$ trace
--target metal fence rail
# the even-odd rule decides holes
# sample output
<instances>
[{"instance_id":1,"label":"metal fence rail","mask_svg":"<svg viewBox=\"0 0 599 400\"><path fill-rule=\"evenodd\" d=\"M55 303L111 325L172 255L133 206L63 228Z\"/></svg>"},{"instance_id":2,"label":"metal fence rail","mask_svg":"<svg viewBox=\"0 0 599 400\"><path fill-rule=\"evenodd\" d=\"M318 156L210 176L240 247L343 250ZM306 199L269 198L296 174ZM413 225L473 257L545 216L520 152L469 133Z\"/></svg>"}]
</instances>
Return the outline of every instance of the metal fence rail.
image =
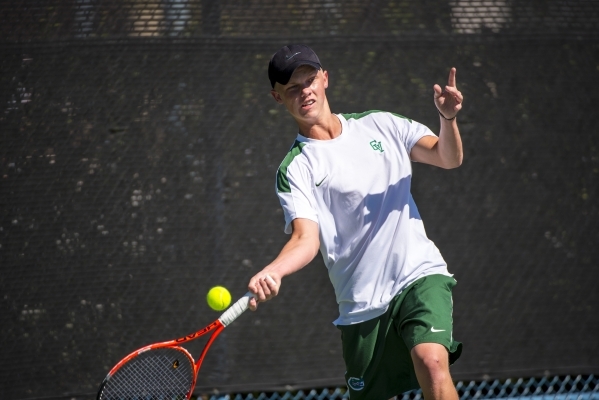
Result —
<instances>
[{"instance_id":1,"label":"metal fence rail","mask_svg":"<svg viewBox=\"0 0 599 400\"><path fill-rule=\"evenodd\" d=\"M560 400L592 400L599 399L599 378L592 375L584 375L572 376L568 375L537 378L522 378L502 380L476 381L460 381L455 385L461 399L499 399ZM332 389L312 390L278 393L228 394L199 395L196 400L326 400L349 399L349 394L345 388L336 388ZM423 399L421 390L415 390L403 394L398 400L418 400Z\"/></svg>"}]
</instances>

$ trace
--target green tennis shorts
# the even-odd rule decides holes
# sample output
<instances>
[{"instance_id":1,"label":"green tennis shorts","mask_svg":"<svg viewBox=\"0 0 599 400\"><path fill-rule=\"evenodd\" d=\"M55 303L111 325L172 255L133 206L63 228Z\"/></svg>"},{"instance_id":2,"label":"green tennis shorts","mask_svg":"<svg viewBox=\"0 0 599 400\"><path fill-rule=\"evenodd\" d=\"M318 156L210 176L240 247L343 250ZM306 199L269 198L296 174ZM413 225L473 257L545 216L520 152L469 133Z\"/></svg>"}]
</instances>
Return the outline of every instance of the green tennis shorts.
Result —
<instances>
[{"instance_id":1,"label":"green tennis shorts","mask_svg":"<svg viewBox=\"0 0 599 400\"><path fill-rule=\"evenodd\" d=\"M440 343L448 349L450 365L454 363L460 356L462 349L462 343L453 340L452 333L453 324L452 315L453 308L452 289L456 283L454 278L442 275L430 275L415 281L394 298L384 314L376 318L358 324L338 326L342 335L343 356L346 364L346 380L351 400L385 400L402 393L419 387L410 353L413 347L421 343Z\"/></svg>"}]
</instances>

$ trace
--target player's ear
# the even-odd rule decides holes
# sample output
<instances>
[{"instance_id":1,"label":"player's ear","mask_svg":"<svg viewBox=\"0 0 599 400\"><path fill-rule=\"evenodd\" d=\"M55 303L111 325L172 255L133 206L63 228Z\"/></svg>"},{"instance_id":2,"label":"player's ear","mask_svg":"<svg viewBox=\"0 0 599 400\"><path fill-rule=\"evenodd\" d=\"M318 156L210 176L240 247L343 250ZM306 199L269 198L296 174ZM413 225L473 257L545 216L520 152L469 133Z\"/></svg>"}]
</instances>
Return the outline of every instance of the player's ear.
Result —
<instances>
[{"instance_id":1,"label":"player's ear","mask_svg":"<svg viewBox=\"0 0 599 400\"><path fill-rule=\"evenodd\" d=\"M323 71L323 76L324 84L324 88L327 89L328 87L328 71L324 70Z\"/></svg>"},{"instance_id":2,"label":"player's ear","mask_svg":"<svg viewBox=\"0 0 599 400\"><path fill-rule=\"evenodd\" d=\"M273 97L277 103L282 104L283 102L283 101L280 94L274 89L272 89L271 92L270 92Z\"/></svg>"}]
</instances>

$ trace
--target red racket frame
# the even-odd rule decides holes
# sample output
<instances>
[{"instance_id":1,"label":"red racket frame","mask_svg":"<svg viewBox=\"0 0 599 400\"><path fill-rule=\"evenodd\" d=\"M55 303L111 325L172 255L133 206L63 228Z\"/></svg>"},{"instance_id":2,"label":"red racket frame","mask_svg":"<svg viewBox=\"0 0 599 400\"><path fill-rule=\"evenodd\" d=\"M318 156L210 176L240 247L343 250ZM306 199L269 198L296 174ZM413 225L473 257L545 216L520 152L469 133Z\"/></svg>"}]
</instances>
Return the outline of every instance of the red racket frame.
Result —
<instances>
[{"instance_id":1,"label":"red racket frame","mask_svg":"<svg viewBox=\"0 0 599 400\"><path fill-rule=\"evenodd\" d=\"M192 363L194 367L192 384L185 398L190 398L196 385L197 378L199 370L210 347L214 341L226 326L230 324L248 309L250 299L254 297L252 293L248 292L230 307L216 320L202 329L196 332L178 339L152 344L141 348L131 353L116 364L109 372L102 382L98 391L97 400L99 400L104 387L111 377L125 364L130 360L144 352L154 349L163 348L175 348L182 351ZM196 339L210 332L213 332L205 345L197 361L195 361L188 351L179 345ZM275 284L275 282L270 276L265 277Z\"/></svg>"},{"instance_id":2,"label":"red racket frame","mask_svg":"<svg viewBox=\"0 0 599 400\"><path fill-rule=\"evenodd\" d=\"M173 348L177 348L183 351L194 365L194 373L191 387L186 396L188 400L193 393L196 383L199 370L206 355L211 345L225 327L219 318L217 320L198 331L189 335L173 340L151 344L143 347L131 353L116 364L109 372L100 387L97 397L98 400L105 384L110 378L117 371L126 363L140 354L149 350L168 347ZM212 334L205 345L197 361L194 360L190 353L179 345L196 339L211 332Z\"/></svg>"}]
</instances>

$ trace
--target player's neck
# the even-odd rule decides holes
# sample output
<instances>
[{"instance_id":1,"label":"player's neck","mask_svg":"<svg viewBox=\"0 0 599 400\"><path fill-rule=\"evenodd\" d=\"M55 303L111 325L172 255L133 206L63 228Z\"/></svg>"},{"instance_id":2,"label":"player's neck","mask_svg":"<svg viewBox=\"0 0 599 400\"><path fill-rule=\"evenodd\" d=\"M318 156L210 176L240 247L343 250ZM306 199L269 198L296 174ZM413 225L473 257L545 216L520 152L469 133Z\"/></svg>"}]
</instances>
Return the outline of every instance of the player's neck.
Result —
<instances>
[{"instance_id":1,"label":"player's neck","mask_svg":"<svg viewBox=\"0 0 599 400\"><path fill-rule=\"evenodd\" d=\"M338 117L328 110L324 114L315 121L306 122L302 121L297 121L299 128L300 134L310 139L325 140L331 140L341 135L342 131L342 124Z\"/></svg>"}]
</instances>

